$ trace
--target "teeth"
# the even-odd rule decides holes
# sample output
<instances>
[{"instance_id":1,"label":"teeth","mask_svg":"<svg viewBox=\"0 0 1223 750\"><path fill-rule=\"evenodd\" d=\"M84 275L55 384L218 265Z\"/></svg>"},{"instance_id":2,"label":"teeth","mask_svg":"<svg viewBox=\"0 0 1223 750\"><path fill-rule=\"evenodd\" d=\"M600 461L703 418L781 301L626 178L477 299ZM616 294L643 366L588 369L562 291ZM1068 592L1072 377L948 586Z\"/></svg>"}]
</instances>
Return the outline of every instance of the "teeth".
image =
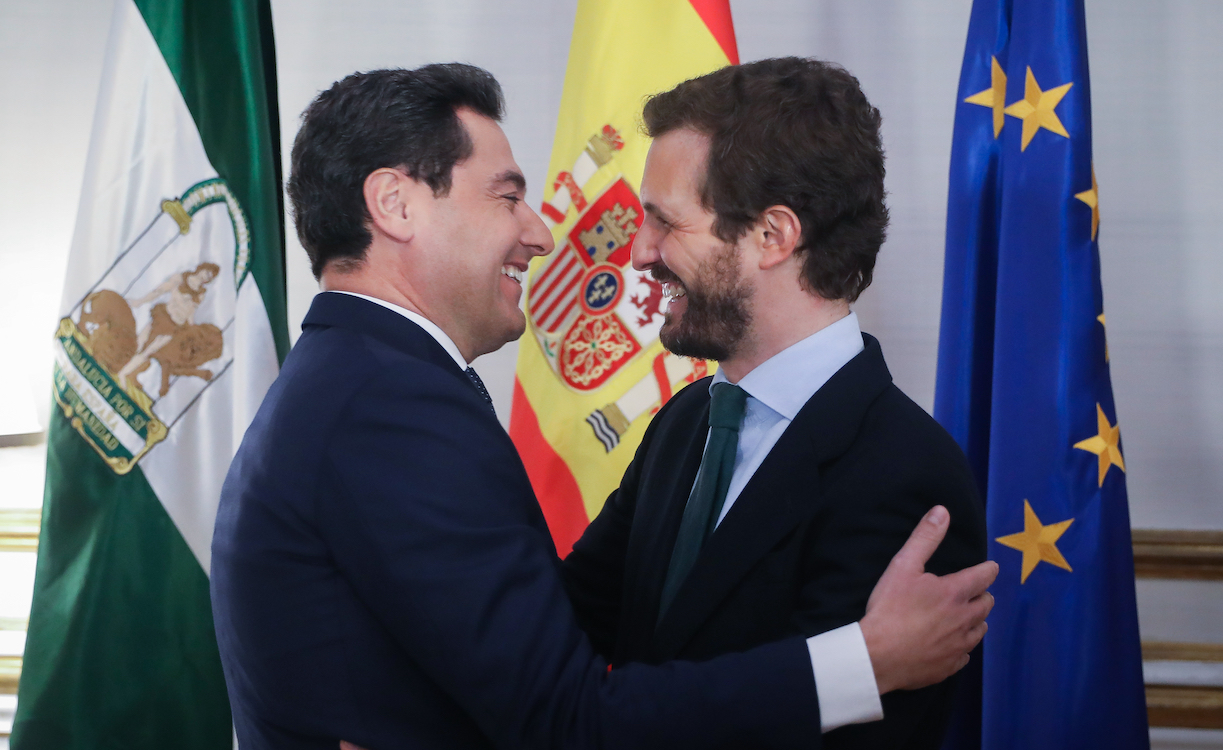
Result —
<instances>
[{"instance_id":1,"label":"teeth","mask_svg":"<svg viewBox=\"0 0 1223 750\"><path fill-rule=\"evenodd\" d=\"M663 286L663 296L668 302L686 295L686 291L681 284L674 282L666 282Z\"/></svg>"},{"instance_id":2,"label":"teeth","mask_svg":"<svg viewBox=\"0 0 1223 750\"><path fill-rule=\"evenodd\" d=\"M520 284L523 282L524 272L519 268L509 265L502 266L502 273Z\"/></svg>"}]
</instances>

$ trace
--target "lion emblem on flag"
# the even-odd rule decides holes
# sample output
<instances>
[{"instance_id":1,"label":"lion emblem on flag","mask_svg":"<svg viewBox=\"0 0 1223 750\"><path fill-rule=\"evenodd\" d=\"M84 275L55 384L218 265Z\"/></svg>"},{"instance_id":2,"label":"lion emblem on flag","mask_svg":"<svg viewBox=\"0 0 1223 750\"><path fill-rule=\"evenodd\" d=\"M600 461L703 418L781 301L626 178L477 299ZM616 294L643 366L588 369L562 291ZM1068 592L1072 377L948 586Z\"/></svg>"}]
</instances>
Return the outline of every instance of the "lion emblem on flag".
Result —
<instances>
[{"instance_id":1,"label":"lion emblem on flag","mask_svg":"<svg viewBox=\"0 0 1223 750\"><path fill-rule=\"evenodd\" d=\"M250 235L246 217L228 185L221 178L211 178L190 186L181 197L162 200L158 210L150 210L150 221L128 246L119 250L110 266L60 322L55 341L54 396L65 417L118 475L129 472L199 400L205 390L232 366L237 291L250 268Z\"/></svg>"}]
</instances>

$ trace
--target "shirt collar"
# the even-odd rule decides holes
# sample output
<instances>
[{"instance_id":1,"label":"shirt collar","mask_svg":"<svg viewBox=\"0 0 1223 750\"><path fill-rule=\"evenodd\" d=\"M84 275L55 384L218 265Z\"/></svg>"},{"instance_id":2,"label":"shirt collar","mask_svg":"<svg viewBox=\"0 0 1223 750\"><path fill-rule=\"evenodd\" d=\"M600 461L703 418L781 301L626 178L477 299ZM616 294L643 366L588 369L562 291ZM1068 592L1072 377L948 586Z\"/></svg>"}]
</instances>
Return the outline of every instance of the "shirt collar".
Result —
<instances>
[{"instance_id":1,"label":"shirt collar","mask_svg":"<svg viewBox=\"0 0 1223 750\"><path fill-rule=\"evenodd\" d=\"M752 397L789 420L793 420L806 402L839 370L865 348L856 313L850 312L847 316L783 350L758 366L742 378L737 384ZM723 370L719 368L711 383L728 382Z\"/></svg>"},{"instance_id":2,"label":"shirt collar","mask_svg":"<svg viewBox=\"0 0 1223 750\"><path fill-rule=\"evenodd\" d=\"M334 290L325 293L333 293L344 294L364 299L384 307L401 315L416 324L438 342L442 347L454 360L461 370L467 371L468 366L457 346L452 340L442 329L420 314L379 298L353 292Z\"/></svg>"}]
</instances>

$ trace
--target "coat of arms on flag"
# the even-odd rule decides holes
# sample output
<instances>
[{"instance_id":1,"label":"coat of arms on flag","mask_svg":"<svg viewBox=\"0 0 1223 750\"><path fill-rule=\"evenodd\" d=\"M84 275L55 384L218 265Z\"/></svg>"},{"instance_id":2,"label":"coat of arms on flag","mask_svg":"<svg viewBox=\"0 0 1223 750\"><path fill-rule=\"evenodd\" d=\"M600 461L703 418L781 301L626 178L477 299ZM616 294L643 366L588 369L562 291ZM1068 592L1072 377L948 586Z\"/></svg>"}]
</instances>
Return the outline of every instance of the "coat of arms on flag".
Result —
<instances>
[{"instance_id":1,"label":"coat of arms on flag","mask_svg":"<svg viewBox=\"0 0 1223 750\"><path fill-rule=\"evenodd\" d=\"M250 255L250 234L245 215L223 179L211 178L189 187L181 197L162 200L148 226L126 247L60 325L55 338L54 399L75 429L118 475L127 473L199 399L215 377L224 373L233 362L232 330L238 288L247 274Z\"/></svg>"},{"instance_id":2,"label":"coat of arms on flag","mask_svg":"<svg viewBox=\"0 0 1223 750\"><path fill-rule=\"evenodd\" d=\"M609 123L590 139L571 170L560 172L554 182L555 196L544 204L543 212L553 225L563 223L571 206L578 217L563 239L564 244L546 260L530 284L526 301L533 333L550 367L566 386L578 391L595 391L656 341L663 321L661 284L631 265L631 244L644 216L638 196L623 175L618 175L596 196L589 198L583 190L600 168L612 162L624 143L618 131ZM674 388L707 374L705 364L665 353L657 354L654 368L623 397L586 416L594 437L610 452L635 418L666 401Z\"/></svg>"},{"instance_id":3,"label":"coat of arms on flag","mask_svg":"<svg viewBox=\"0 0 1223 750\"><path fill-rule=\"evenodd\" d=\"M560 554L564 555L623 475L651 417L676 391L707 374L711 365L667 354L658 338L666 309L660 284L631 266L631 247L645 216L637 194L650 141L638 129L644 97L739 60L727 0L578 0L565 83L541 210L552 231L557 250L532 264L526 299L529 332L521 342L509 431L523 459Z\"/></svg>"}]
</instances>

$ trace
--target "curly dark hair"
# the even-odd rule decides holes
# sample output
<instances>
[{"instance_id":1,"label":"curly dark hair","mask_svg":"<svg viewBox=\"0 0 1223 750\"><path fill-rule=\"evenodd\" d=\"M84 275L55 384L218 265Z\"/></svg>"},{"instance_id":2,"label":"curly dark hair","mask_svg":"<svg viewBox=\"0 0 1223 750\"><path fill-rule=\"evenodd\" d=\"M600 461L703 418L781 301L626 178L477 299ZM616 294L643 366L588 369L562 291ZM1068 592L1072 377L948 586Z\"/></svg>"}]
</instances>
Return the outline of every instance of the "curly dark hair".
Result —
<instances>
[{"instance_id":1,"label":"curly dark hair","mask_svg":"<svg viewBox=\"0 0 1223 750\"><path fill-rule=\"evenodd\" d=\"M820 297L853 301L870 285L878 251L885 238L889 214L884 202L884 156L880 134L881 116L862 93L858 80L837 64L788 56L728 67L683 83L646 101L643 116L646 132L651 138L686 127L711 137L706 174L701 189L702 204L717 216L712 230L722 241L733 242L743 236L769 206L784 205L793 210L802 224L803 286Z\"/></svg>"},{"instance_id":2,"label":"curly dark hair","mask_svg":"<svg viewBox=\"0 0 1223 750\"><path fill-rule=\"evenodd\" d=\"M368 225L371 218L364 201L363 187L366 177L378 168L398 167L414 178L429 185L436 197L448 194L454 165L472 155L473 144L455 111L462 106L500 122L504 108L501 87L489 72L467 64L429 64L415 70L390 69L351 74L318 95L302 115L302 124L293 145L288 189L299 239L308 253L316 279L331 261L359 265L372 238Z\"/></svg>"}]
</instances>

